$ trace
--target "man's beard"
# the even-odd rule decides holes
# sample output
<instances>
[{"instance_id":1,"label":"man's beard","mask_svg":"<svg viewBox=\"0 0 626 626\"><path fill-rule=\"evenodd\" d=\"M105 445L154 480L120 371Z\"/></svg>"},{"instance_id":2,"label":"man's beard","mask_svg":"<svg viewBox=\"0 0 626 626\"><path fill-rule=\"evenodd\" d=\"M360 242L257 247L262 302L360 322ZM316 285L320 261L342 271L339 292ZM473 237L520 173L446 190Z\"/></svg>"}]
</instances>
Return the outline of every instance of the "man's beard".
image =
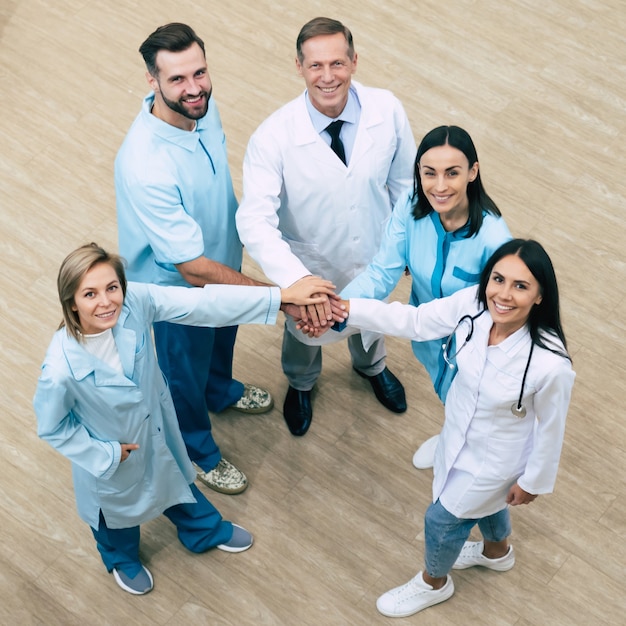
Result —
<instances>
[{"instance_id":1,"label":"man's beard","mask_svg":"<svg viewBox=\"0 0 626 626\"><path fill-rule=\"evenodd\" d=\"M212 88L209 92L203 91L198 94L200 96L206 96L204 106L200 109L195 108L191 110L186 106L184 100L175 101L167 99L161 90L161 96L165 104L173 111L183 116L188 119L195 120L203 118L206 114L208 110L208 107L212 92Z\"/></svg>"}]
</instances>

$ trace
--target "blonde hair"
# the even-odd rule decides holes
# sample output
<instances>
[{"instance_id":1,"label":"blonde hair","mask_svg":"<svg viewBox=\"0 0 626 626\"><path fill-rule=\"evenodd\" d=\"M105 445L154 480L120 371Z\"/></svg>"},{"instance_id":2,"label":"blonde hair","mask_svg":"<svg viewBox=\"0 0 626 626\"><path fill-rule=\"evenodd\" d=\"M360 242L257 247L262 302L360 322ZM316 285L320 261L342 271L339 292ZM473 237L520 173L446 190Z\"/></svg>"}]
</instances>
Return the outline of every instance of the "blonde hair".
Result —
<instances>
[{"instance_id":1,"label":"blonde hair","mask_svg":"<svg viewBox=\"0 0 626 626\"><path fill-rule=\"evenodd\" d=\"M75 304L75 295L85 274L95 266L101 263L109 264L116 273L125 298L127 285L123 260L119 255L106 252L105 250L95 243L91 243L81 246L72 252L65 258L60 267L57 279L57 290L62 309L63 320L58 328L65 327L69 335L80 342L82 330L77 312L72 308Z\"/></svg>"}]
</instances>

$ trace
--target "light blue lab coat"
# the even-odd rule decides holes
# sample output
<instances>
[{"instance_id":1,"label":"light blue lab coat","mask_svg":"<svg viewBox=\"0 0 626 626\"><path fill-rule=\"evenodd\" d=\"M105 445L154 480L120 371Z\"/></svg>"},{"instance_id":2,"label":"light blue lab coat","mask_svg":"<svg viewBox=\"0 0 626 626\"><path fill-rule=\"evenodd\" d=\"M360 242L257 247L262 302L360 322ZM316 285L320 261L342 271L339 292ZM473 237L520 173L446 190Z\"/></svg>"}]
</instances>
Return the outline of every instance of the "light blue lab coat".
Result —
<instances>
[{"instance_id":1,"label":"light blue lab coat","mask_svg":"<svg viewBox=\"0 0 626 626\"><path fill-rule=\"evenodd\" d=\"M113 333L123 370L122 374L91 354L63 328L56 332L46 354L34 399L39 436L71 460L76 500L80 517L96 529L101 509L109 528L127 528L146 522L175 504L195 502L188 485L196 478L178 426L176 414L167 384L158 366L151 336L152 322L165 321L200 326L225 326L244 323L274 324L280 303L280 291L274 287L244 287L221 285L209 285L203 288L165 287L130 282L122 310ZM140 446L121 464L121 443L136 443Z\"/></svg>"}]
</instances>

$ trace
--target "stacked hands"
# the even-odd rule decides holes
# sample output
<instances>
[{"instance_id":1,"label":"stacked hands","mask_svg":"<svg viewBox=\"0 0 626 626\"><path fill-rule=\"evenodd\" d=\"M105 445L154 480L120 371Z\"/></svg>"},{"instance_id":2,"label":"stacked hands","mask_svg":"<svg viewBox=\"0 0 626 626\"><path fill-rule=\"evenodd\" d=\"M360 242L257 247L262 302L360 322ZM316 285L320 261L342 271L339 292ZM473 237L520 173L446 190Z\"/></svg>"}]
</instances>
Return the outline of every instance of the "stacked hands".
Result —
<instances>
[{"instance_id":1,"label":"stacked hands","mask_svg":"<svg viewBox=\"0 0 626 626\"><path fill-rule=\"evenodd\" d=\"M320 277L310 275L302 278L294 283L289 287L281 290L281 310L296 321L296 328L311 337L319 337L336 323L342 323L348 316L346 304L335 292L336 286L331 282Z\"/></svg>"}]
</instances>

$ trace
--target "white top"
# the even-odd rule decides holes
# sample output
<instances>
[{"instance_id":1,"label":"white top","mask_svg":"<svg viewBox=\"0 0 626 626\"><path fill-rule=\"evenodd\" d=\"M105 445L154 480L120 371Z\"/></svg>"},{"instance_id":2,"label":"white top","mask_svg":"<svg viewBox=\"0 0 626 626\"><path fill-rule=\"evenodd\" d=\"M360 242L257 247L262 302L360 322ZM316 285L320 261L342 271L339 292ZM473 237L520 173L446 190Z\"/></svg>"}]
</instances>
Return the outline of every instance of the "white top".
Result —
<instances>
[{"instance_id":1,"label":"white top","mask_svg":"<svg viewBox=\"0 0 626 626\"><path fill-rule=\"evenodd\" d=\"M521 488L532 494L550 493L554 488L563 440L566 417L575 375L568 359L535 345L525 384L522 402L528 411L524 418L513 416L511 405L517 403L531 344L529 331L525 326L496 346L488 346L492 318L487 311L474 321L473 337L457 355L458 373L451 386L446 400L444 424L435 456L433 488L433 502L438 499L449 512L460 518L480 518L494 513L506 507L506 496L511 486L517 482ZM398 303L387 304L372 300L351 299L348 325L420 341L447 338L463 315L474 315L480 310L474 285L451 296L415 307ZM467 334L467 327L463 326L456 334L457 348L461 346ZM557 349L564 349L556 338L548 337L543 340Z\"/></svg>"},{"instance_id":2,"label":"white top","mask_svg":"<svg viewBox=\"0 0 626 626\"><path fill-rule=\"evenodd\" d=\"M101 360L119 373L123 373L123 369L113 335L112 327L100 333L83 335L85 349L91 354Z\"/></svg>"}]
</instances>

